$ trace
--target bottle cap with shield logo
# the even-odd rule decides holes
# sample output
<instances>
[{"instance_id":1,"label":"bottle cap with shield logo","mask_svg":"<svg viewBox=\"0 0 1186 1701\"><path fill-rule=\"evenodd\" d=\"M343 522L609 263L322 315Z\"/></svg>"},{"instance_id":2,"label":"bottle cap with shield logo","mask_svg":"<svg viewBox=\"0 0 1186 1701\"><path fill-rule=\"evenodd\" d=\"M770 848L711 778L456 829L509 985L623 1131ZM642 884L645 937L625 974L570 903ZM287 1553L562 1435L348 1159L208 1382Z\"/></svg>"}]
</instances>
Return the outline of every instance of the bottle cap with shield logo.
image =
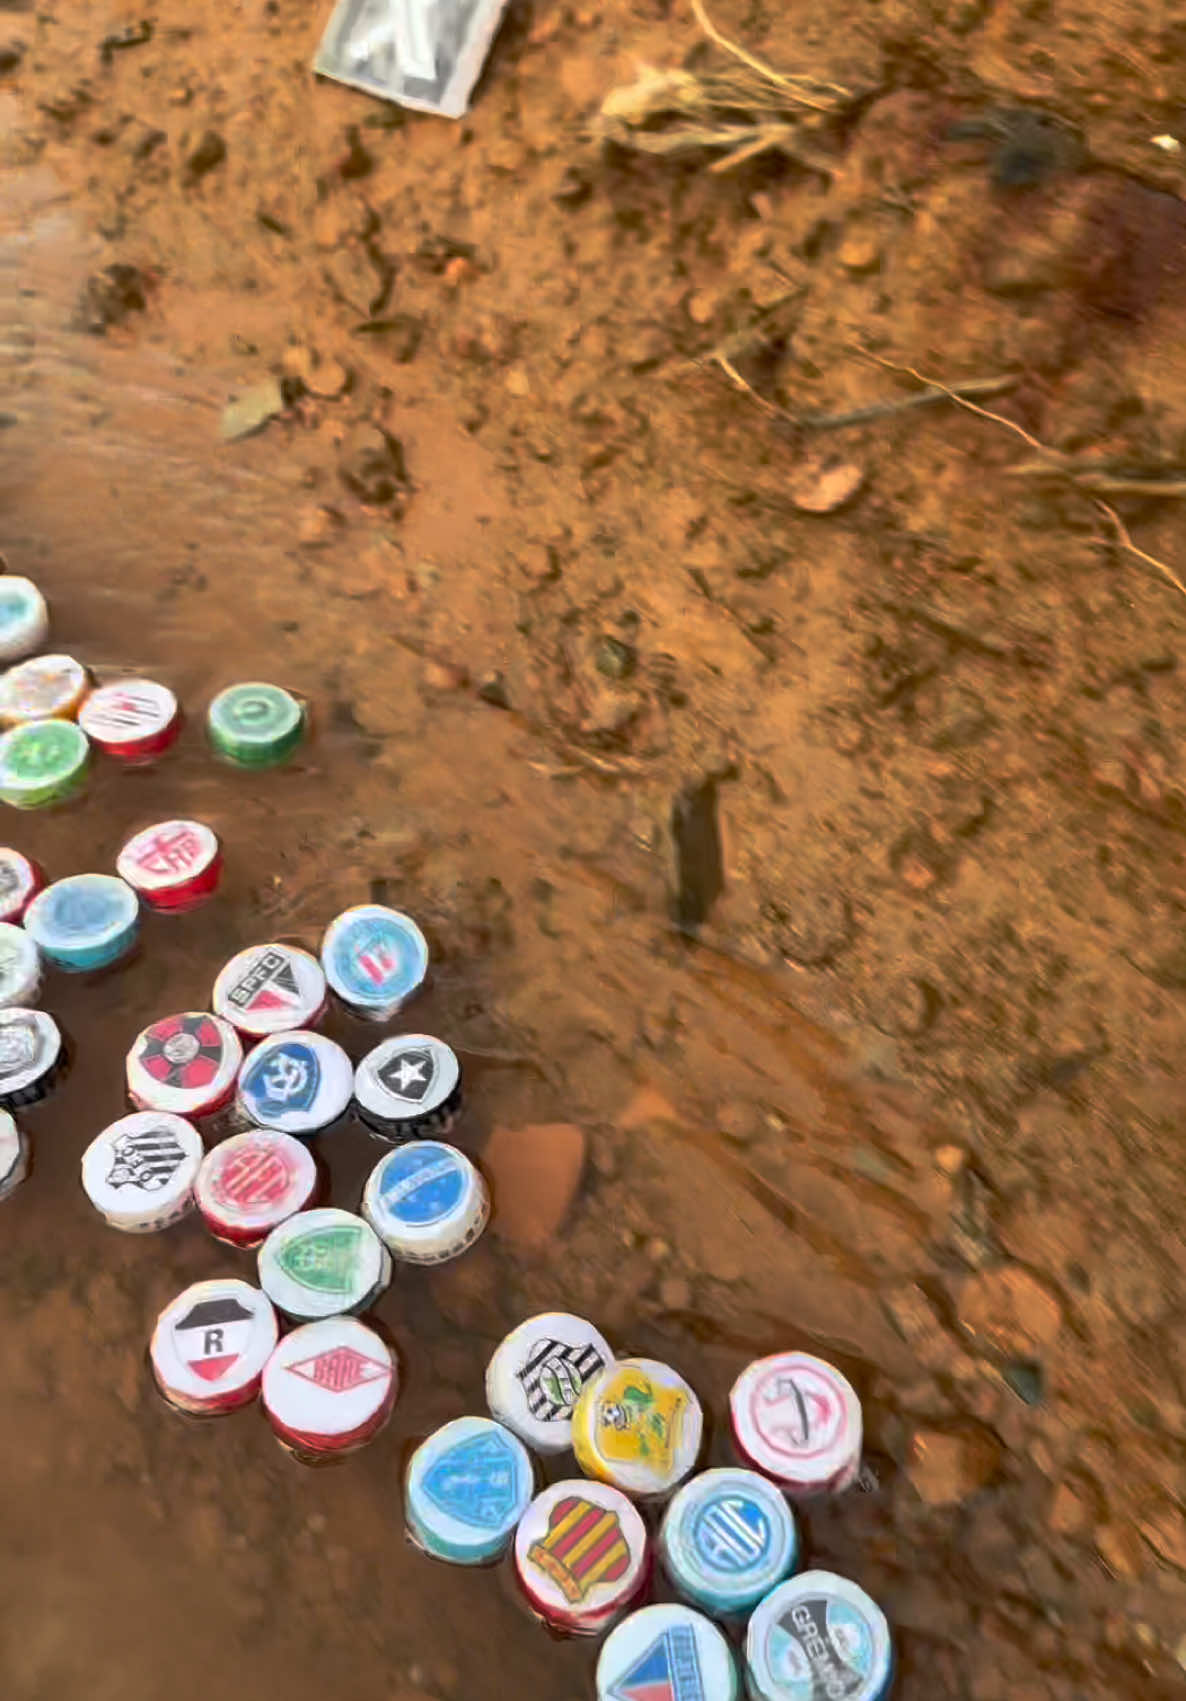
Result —
<instances>
[{"instance_id":1,"label":"bottle cap with shield logo","mask_svg":"<svg viewBox=\"0 0 1186 1701\"><path fill-rule=\"evenodd\" d=\"M168 1112L133 1112L108 1126L88 1145L81 1162L82 1185L93 1205L111 1226L130 1233L148 1233L168 1227L193 1209L194 1185L205 1150L200 1135L186 1119Z\"/></svg>"},{"instance_id":2,"label":"bottle cap with shield logo","mask_svg":"<svg viewBox=\"0 0 1186 1701\"><path fill-rule=\"evenodd\" d=\"M20 852L8 847L0 847L0 921L15 924L21 920L30 901L45 884L44 873L38 864Z\"/></svg>"},{"instance_id":3,"label":"bottle cap with shield logo","mask_svg":"<svg viewBox=\"0 0 1186 1701\"><path fill-rule=\"evenodd\" d=\"M566 1313L544 1313L528 1319L504 1338L489 1361L485 1382L487 1401L492 1415L511 1429L539 1454L557 1454L571 1448L573 1412L585 1383L612 1362L613 1354L606 1340L593 1325L582 1318Z\"/></svg>"},{"instance_id":4,"label":"bottle cap with shield logo","mask_svg":"<svg viewBox=\"0 0 1186 1701\"><path fill-rule=\"evenodd\" d=\"M230 1244L247 1248L257 1247L274 1228L311 1204L319 1189L318 1167L308 1147L292 1136L276 1130L254 1129L219 1142L203 1160L195 1185L195 1199L206 1226L215 1237Z\"/></svg>"},{"instance_id":5,"label":"bottle cap with shield logo","mask_svg":"<svg viewBox=\"0 0 1186 1701\"><path fill-rule=\"evenodd\" d=\"M343 1048L322 1034L303 1029L264 1038L247 1057L239 1073L237 1100L240 1111L252 1123L303 1137L313 1136L340 1121L349 1106L353 1088L353 1066Z\"/></svg>"},{"instance_id":6,"label":"bottle cap with shield logo","mask_svg":"<svg viewBox=\"0 0 1186 1701\"><path fill-rule=\"evenodd\" d=\"M573 1448L582 1471L638 1498L666 1496L694 1467L700 1451L703 1429L702 1407L692 1388L671 1366L649 1359L617 1359L585 1384L575 1407L572 1423Z\"/></svg>"},{"instance_id":7,"label":"bottle cap with shield logo","mask_svg":"<svg viewBox=\"0 0 1186 1701\"><path fill-rule=\"evenodd\" d=\"M747 1681L754 1701L814 1701L817 1696L843 1696L845 1701L884 1701L893 1681L894 1653L888 1624L880 1608L854 1583L829 1571L808 1571L778 1586L757 1606L749 1622L746 1641Z\"/></svg>"},{"instance_id":8,"label":"bottle cap with shield logo","mask_svg":"<svg viewBox=\"0 0 1186 1701\"><path fill-rule=\"evenodd\" d=\"M725 1636L709 1619L685 1606L673 1603L645 1607L626 1618L610 1635L600 1653L596 1675L598 1701L698 1701L738 1701L741 1691L737 1665ZM813 1701L810 1690L803 1701Z\"/></svg>"},{"instance_id":9,"label":"bottle cap with shield logo","mask_svg":"<svg viewBox=\"0 0 1186 1701\"><path fill-rule=\"evenodd\" d=\"M649 1576L648 1533L641 1517L627 1497L609 1485L578 1479L558 1482L544 1489L531 1503L516 1531L514 1553L517 1578L530 1604L546 1624L569 1634L599 1634L638 1597Z\"/></svg>"},{"instance_id":10,"label":"bottle cap with shield logo","mask_svg":"<svg viewBox=\"0 0 1186 1701\"><path fill-rule=\"evenodd\" d=\"M326 981L318 960L302 948L280 943L251 946L235 955L220 971L213 986L212 1007L218 1015L233 1023L240 1033L252 1039L319 1025L326 1008Z\"/></svg>"},{"instance_id":11,"label":"bottle cap with shield logo","mask_svg":"<svg viewBox=\"0 0 1186 1701\"><path fill-rule=\"evenodd\" d=\"M0 1106L11 1109L38 1102L49 1094L65 1067L66 1055L61 1032L54 1018L44 1011L23 1007L0 1008Z\"/></svg>"},{"instance_id":12,"label":"bottle cap with shield logo","mask_svg":"<svg viewBox=\"0 0 1186 1701\"><path fill-rule=\"evenodd\" d=\"M260 1285L282 1312L299 1322L364 1311L388 1287L392 1272L391 1256L368 1223L352 1213L330 1206L299 1212L271 1232L258 1251Z\"/></svg>"},{"instance_id":13,"label":"bottle cap with shield logo","mask_svg":"<svg viewBox=\"0 0 1186 1701\"><path fill-rule=\"evenodd\" d=\"M533 1495L534 1475L530 1455L516 1436L488 1417L464 1416L444 1425L417 1447L409 1463L405 1481L405 1520L411 1541L431 1556L459 1564L480 1565L494 1562L505 1553Z\"/></svg>"},{"instance_id":14,"label":"bottle cap with shield logo","mask_svg":"<svg viewBox=\"0 0 1186 1701\"><path fill-rule=\"evenodd\" d=\"M460 1064L453 1050L445 1043L429 1035L413 1034L392 1037L381 1042L362 1058L355 1071L354 1096L359 1117L373 1133L389 1140L417 1139L445 1134L455 1121L461 1106L462 1084Z\"/></svg>"},{"instance_id":15,"label":"bottle cap with shield logo","mask_svg":"<svg viewBox=\"0 0 1186 1701\"><path fill-rule=\"evenodd\" d=\"M380 904L365 904L346 910L331 922L322 940L321 959L330 988L348 1009L366 1019L385 1021L398 1012L424 984L428 969L428 947L423 935L411 917Z\"/></svg>"},{"instance_id":16,"label":"bottle cap with shield logo","mask_svg":"<svg viewBox=\"0 0 1186 1701\"><path fill-rule=\"evenodd\" d=\"M367 1180L361 1211L398 1261L423 1264L439 1264L462 1253L479 1237L489 1217L489 1197L482 1176L464 1153L442 1142L418 1141L404 1143L383 1157Z\"/></svg>"},{"instance_id":17,"label":"bottle cap with shield logo","mask_svg":"<svg viewBox=\"0 0 1186 1701\"><path fill-rule=\"evenodd\" d=\"M230 1024L206 1012L189 1011L169 1016L149 1025L138 1036L128 1054L126 1066L129 1098L140 1109L169 1111L193 1118L209 1116L225 1107L232 1099L243 1054L240 1039Z\"/></svg>"},{"instance_id":18,"label":"bottle cap with shield logo","mask_svg":"<svg viewBox=\"0 0 1186 1701\"><path fill-rule=\"evenodd\" d=\"M159 1316L150 1343L150 1361L158 1387L169 1402L181 1410L198 1415L219 1415L249 1403L258 1393L263 1370L277 1343L278 1325L272 1305L260 1290L237 1278L222 1278L194 1283L174 1299Z\"/></svg>"},{"instance_id":19,"label":"bottle cap with shield logo","mask_svg":"<svg viewBox=\"0 0 1186 1701\"><path fill-rule=\"evenodd\" d=\"M31 1006L37 1003L42 977L40 953L33 938L24 928L10 923L0 922L0 1008L14 1005Z\"/></svg>"}]
</instances>

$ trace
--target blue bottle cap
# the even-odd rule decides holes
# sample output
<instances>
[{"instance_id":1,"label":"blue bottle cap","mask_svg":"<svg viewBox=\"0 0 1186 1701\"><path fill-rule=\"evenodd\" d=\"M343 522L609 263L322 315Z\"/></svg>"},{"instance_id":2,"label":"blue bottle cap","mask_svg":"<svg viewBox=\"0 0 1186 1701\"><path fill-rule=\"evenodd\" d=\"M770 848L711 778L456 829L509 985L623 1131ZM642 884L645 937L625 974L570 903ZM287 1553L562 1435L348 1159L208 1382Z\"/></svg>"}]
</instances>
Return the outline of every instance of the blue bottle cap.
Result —
<instances>
[{"instance_id":1,"label":"blue bottle cap","mask_svg":"<svg viewBox=\"0 0 1186 1701\"><path fill-rule=\"evenodd\" d=\"M741 1469L712 1469L692 1479L679 1490L667 1510L661 1529L660 1550L665 1569L679 1594L712 1613L727 1616L747 1612L794 1569L799 1549L794 1518L779 1489L757 1473Z\"/></svg>"},{"instance_id":2,"label":"blue bottle cap","mask_svg":"<svg viewBox=\"0 0 1186 1701\"><path fill-rule=\"evenodd\" d=\"M334 1123L344 1114L352 1097L354 1070L344 1049L320 1033L297 1030L263 1039L247 1057L239 1074L238 1097L239 1107L252 1123L301 1136L312 1135Z\"/></svg>"},{"instance_id":3,"label":"blue bottle cap","mask_svg":"<svg viewBox=\"0 0 1186 1701\"><path fill-rule=\"evenodd\" d=\"M25 917L25 927L47 959L61 969L74 972L98 969L116 961L131 949L139 930L139 901L134 891L119 877L88 872L56 881L39 894L31 903Z\"/></svg>"},{"instance_id":4,"label":"blue bottle cap","mask_svg":"<svg viewBox=\"0 0 1186 1701\"><path fill-rule=\"evenodd\" d=\"M383 1021L398 1011L423 984L428 968L428 946L417 924L407 915L379 904L365 904L348 909L332 921L326 931L321 948L322 962L329 985L344 1003L364 1017Z\"/></svg>"},{"instance_id":5,"label":"blue bottle cap","mask_svg":"<svg viewBox=\"0 0 1186 1701\"><path fill-rule=\"evenodd\" d=\"M531 1459L520 1441L501 1425L488 1418L467 1416L446 1424L419 1446L409 1462L405 1486L405 1515L410 1536L427 1554L456 1563L474 1565L492 1562L504 1553L530 1502L534 1486Z\"/></svg>"},{"instance_id":6,"label":"blue bottle cap","mask_svg":"<svg viewBox=\"0 0 1186 1701\"><path fill-rule=\"evenodd\" d=\"M739 1677L732 1652L720 1630L701 1614L675 1603L649 1606L628 1616L607 1638L597 1663L597 1701L738 1701Z\"/></svg>"},{"instance_id":7,"label":"blue bottle cap","mask_svg":"<svg viewBox=\"0 0 1186 1701\"><path fill-rule=\"evenodd\" d=\"M884 1701L893 1677L893 1651L888 1624L879 1607L853 1582L828 1572L813 1570L780 1585L758 1605L749 1622L746 1647L748 1684L756 1701L817 1701L820 1696L843 1697L843 1701Z\"/></svg>"},{"instance_id":8,"label":"blue bottle cap","mask_svg":"<svg viewBox=\"0 0 1186 1701\"><path fill-rule=\"evenodd\" d=\"M489 1197L482 1177L465 1154L442 1142L413 1140L388 1153L373 1170L364 1190L362 1213L398 1260L433 1265L458 1255L478 1238L489 1217Z\"/></svg>"}]
</instances>

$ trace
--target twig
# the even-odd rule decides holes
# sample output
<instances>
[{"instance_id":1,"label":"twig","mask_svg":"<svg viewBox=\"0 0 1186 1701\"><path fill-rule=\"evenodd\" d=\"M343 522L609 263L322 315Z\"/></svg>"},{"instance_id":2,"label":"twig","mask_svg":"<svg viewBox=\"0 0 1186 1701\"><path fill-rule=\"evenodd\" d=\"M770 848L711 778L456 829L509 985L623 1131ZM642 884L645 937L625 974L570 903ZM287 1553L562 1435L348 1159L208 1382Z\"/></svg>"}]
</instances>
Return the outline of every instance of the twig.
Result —
<instances>
[{"instance_id":1,"label":"twig","mask_svg":"<svg viewBox=\"0 0 1186 1701\"><path fill-rule=\"evenodd\" d=\"M910 366L897 363L876 354L861 344L851 344L852 348L863 357L886 369L907 375L931 389L937 390L964 409L1001 426L1017 435L1039 454L1048 455L1052 453L1048 448L1016 422L1007 417L981 407L962 396L954 389Z\"/></svg>"},{"instance_id":2,"label":"twig","mask_svg":"<svg viewBox=\"0 0 1186 1701\"><path fill-rule=\"evenodd\" d=\"M790 91L805 105L815 110L825 112L832 111L840 103L851 99L851 92L841 86L826 83L810 77L783 74L724 35L709 18L702 0L691 0L692 10L702 30L714 44L740 61L757 74L781 88ZM814 98L803 92L807 87L832 98Z\"/></svg>"},{"instance_id":3,"label":"twig","mask_svg":"<svg viewBox=\"0 0 1186 1701\"><path fill-rule=\"evenodd\" d=\"M1127 552L1155 569L1186 598L1186 586L1166 563L1141 549L1132 540L1121 518L1109 504L1097 498L1095 504L1113 526L1116 534L1114 541Z\"/></svg>"},{"instance_id":4,"label":"twig","mask_svg":"<svg viewBox=\"0 0 1186 1701\"><path fill-rule=\"evenodd\" d=\"M846 412L831 414L797 415L772 403L755 390L741 374L725 352L725 344L708 355L738 388L769 414L801 429L815 431L827 431L873 422L885 417L950 400L962 404L967 396L999 393L1017 382L1013 376L971 380L950 389L940 385L932 385L924 393L871 404Z\"/></svg>"}]
</instances>

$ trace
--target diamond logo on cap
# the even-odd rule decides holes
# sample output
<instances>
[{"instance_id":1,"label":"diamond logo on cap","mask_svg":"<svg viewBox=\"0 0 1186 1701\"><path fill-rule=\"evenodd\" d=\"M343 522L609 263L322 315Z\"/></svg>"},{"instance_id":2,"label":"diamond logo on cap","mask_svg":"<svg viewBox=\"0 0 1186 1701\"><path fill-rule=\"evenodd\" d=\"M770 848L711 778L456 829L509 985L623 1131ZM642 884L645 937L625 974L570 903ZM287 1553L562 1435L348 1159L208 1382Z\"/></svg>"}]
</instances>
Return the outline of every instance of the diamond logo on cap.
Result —
<instances>
[{"instance_id":1,"label":"diamond logo on cap","mask_svg":"<svg viewBox=\"0 0 1186 1701\"><path fill-rule=\"evenodd\" d=\"M345 1224L315 1228L285 1242L276 1252L277 1261L283 1271L296 1283L315 1292L343 1296L353 1291L357 1262L366 1230L361 1222L356 1225Z\"/></svg>"},{"instance_id":2,"label":"diamond logo on cap","mask_svg":"<svg viewBox=\"0 0 1186 1701\"><path fill-rule=\"evenodd\" d=\"M391 1363L381 1363L347 1346L336 1346L315 1356L284 1367L291 1373L330 1393L346 1393L366 1384L391 1377Z\"/></svg>"},{"instance_id":3,"label":"diamond logo on cap","mask_svg":"<svg viewBox=\"0 0 1186 1701\"><path fill-rule=\"evenodd\" d=\"M416 1103L423 1101L430 1089L436 1076L436 1064L432 1052L426 1048L410 1048L393 1054L376 1069L377 1077L392 1095Z\"/></svg>"},{"instance_id":4,"label":"diamond logo on cap","mask_svg":"<svg viewBox=\"0 0 1186 1701\"><path fill-rule=\"evenodd\" d=\"M479 1529L497 1530L513 1514L517 1503L518 1457L508 1439L494 1431L467 1438L448 1450L428 1467L423 1477L423 1488L426 1495L442 1512L464 1524Z\"/></svg>"},{"instance_id":5,"label":"diamond logo on cap","mask_svg":"<svg viewBox=\"0 0 1186 1701\"><path fill-rule=\"evenodd\" d=\"M164 1188L187 1159L187 1153L173 1132L165 1126L121 1133L111 1145L112 1166L105 1179L107 1184L117 1189L132 1186L151 1192Z\"/></svg>"},{"instance_id":6,"label":"diamond logo on cap","mask_svg":"<svg viewBox=\"0 0 1186 1701\"><path fill-rule=\"evenodd\" d=\"M213 1382L224 1376L238 1361L249 1342L254 1314L233 1297L198 1301L172 1325L173 1340L182 1359L202 1380Z\"/></svg>"},{"instance_id":7,"label":"diamond logo on cap","mask_svg":"<svg viewBox=\"0 0 1186 1701\"><path fill-rule=\"evenodd\" d=\"M609 1692L612 1701L707 1701L694 1632L690 1624L675 1624L667 1627L618 1679L612 1682ZM830 1688L827 1692L830 1701L833 1693Z\"/></svg>"},{"instance_id":8,"label":"diamond logo on cap","mask_svg":"<svg viewBox=\"0 0 1186 1701\"><path fill-rule=\"evenodd\" d=\"M581 1496L569 1496L557 1501L549 1513L547 1534L530 1546L526 1557L560 1589L573 1606L587 1599L596 1584L617 1582L631 1568L631 1552L616 1511Z\"/></svg>"},{"instance_id":9,"label":"diamond logo on cap","mask_svg":"<svg viewBox=\"0 0 1186 1701\"><path fill-rule=\"evenodd\" d=\"M531 1416L542 1422L563 1422L570 1419L583 1386L606 1362L592 1342L575 1346L551 1338L543 1338L532 1343L526 1361L515 1373L524 1390Z\"/></svg>"},{"instance_id":10,"label":"diamond logo on cap","mask_svg":"<svg viewBox=\"0 0 1186 1701\"><path fill-rule=\"evenodd\" d=\"M270 1048L247 1071L243 1081L243 1090L253 1098L256 1110L263 1116L308 1110L316 1100L321 1082L321 1068L315 1050L301 1041L290 1041Z\"/></svg>"},{"instance_id":11,"label":"diamond logo on cap","mask_svg":"<svg viewBox=\"0 0 1186 1701\"><path fill-rule=\"evenodd\" d=\"M215 1078L223 1059L224 1047L222 1035L211 1017L200 1014L188 1013L165 1019L148 1030L138 1061L152 1078L171 1087L190 1089L205 1087Z\"/></svg>"}]
</instances>

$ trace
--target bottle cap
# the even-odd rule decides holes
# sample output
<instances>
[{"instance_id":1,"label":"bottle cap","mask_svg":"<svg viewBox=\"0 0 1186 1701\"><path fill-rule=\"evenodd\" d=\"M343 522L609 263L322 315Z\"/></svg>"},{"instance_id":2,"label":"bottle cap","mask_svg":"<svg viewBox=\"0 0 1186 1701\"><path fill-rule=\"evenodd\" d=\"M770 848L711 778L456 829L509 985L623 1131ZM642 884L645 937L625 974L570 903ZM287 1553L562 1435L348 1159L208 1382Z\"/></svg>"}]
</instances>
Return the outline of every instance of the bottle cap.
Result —
<instances>
[{"instance_id":1,"label":"bottle cap","mask_svg":"<svg viewBox=\"0 0 1186 1701\"><path fill-rule=\"evenodd\" d=\"M758 1473L742 1469L726 1468L707 1471L683 1485L668 1506L661 1529L660 1550L665 1570L679 1594L713 1614L727 1616L745 1613L794 1569L799 1549L794 1518L778 1488Z\"/></svg>"},{"instance_id":2,"label":"bottle cap","mask_svg":"<svg viewBox=\"0 0 1186 1701\"><path fill-rule=\"evenodd\" d=\"M181 718L177 699L169 688L155 681L135 678L119 680L99 687L90 694L79 710L79 724L93 743L107 754L122 761L134 763L152 760L173 744L180 732Z\"/></svg>"},{"instance_id":3,"label":"bottle cap","mask_svg":"<svg viewBox=\"0 0 1186 1701\"><path fill-rule=\"evenodd\" d=\"M881 1701L888 1693L893 1674L893 1652L888 1624L879 1607L855 1584L830 1572L809 1571L780 1585L759 1604L749 1622L746 1646L747 1676L755 1701L816 1701L816 1696L843 1697L845 1701Z\"/></svg>"},{"instance_id":4,"label":"bottle cap","mask_svg":"<svg viewBox=\"0 0 1186 1701\"><path fill-rule=\"evenodd\" d=\"M530 1501L534 1487L531 1459L519 1439L489 1418L465 1416L444 1425L418 1447L409 1462L405 1485L405 1515L409 1535L427 1554L456 1563L478 1565L492 1562L502 1556Z\"/></svg>"},{"instance_id":5,"label":"bottle cap","mask_svg":"<svg viewBox=\"0 0 1186 1701\"><path fill-rule=\"evenodd\" d=\"M538 1615L555 1628L576 1634L593 1634L603 1629L637 1597L648 1575L648 1546L646 1526L627 1497L608 1485L577 1479L552 1484L532 1501L518 1527L514 1547L515 1567L521 1586Z\"/></svg>"},{"instance_id":6,"label":"bottle cap","mask_svg":"<svg viewBox=\"0 0 1186 1701\"><path fill-rule=\"evenodd\" d=\"M859 1399L848 1380L833 1366L808 1353L780 1353L752 1363L735 1382L730 1397L732 1427L740 1452L753 1466L776 1480L791 1494L838 1492L853 1483L859 1470L862 1440L862 1417Z\"/></svg>"},{"instance_id":7,"label":"bottle cap","mask_svg":"<svg viewBox=\"0 0 1186 1701\"><path fill-rule=\"evenodd\" d=\"M630 1615L611 1633L599 1655L596 1678L598 1701L737 1701L740 1694L738 1670L731 1650L720 1630L700 1613L675 1603L648 1606Z\"/></svg>"},{"instance_id":8,"label":"bottle cap","mask_svg":"<svg viewBox=\"0 0 1186 1701\"><path fill-rule=\"evenodd\" d=\"M49 630L48 610L43 595L29 578L5 573L0 579L0 662L14 662L40 648L48 638Z\"/></svg>"},{"instance_id":9,"label":"bottle cap","mask_svg":"<svg viewBox=\"0 0 1186 1701\"><path fill-rule=\"evenodd\" d=\"M207 723L210 742L219 754L240 765L252 767L269 766L283 761L299 744L304 730L304 710L299 700L283 688L268 683L250 682L230 686L218 694L209 705Z\"/></svg>"},{"instance_id":10,"label":"bottle cap","mask_svg":"<svg viewBox=\"0 0 1186 1701\"><path fill-rule=\"evenodd\" d=\"M314 1453L341 1453L362 1445L376 1434L390 1415L397 1393L396 1366L391 1351L376 1332L351 1317L335 1317L303 1325L284 1337L270 1358L262 1376L262 1400L265 1412L276 1434L290 1446Z\"/></svg>"},{"instance_id":11,"label":"bottle cap","mask_svg":"<svg viewBox=\"0 0 1186 1701\"><path fill-rule=\"evenodd\" d=\"M38 1102L52 1090L65 1060L61 1033L53 1017L40 1010L18 1007L0 1009L0 1106L13 1107Z\"/></svg>"},{"instance_id":12,"label":"bottle cap","mask_svg":"<svg viewBox=\"0 0 1186 1701\"><path fill-rule=\"evenodd\" d=\"M363 1057L355 1070L354 1094L359 1116L372 1131L389 1139L416 1139L448 1132L460 1108L462 1089L460 1064L453 1050L443 1042L428 1035L402 1035L386 1039Z\"/></svg>"},{"instance_id":13,"label":"bottle cap","mask_svg":"<svg viewBox=\"0 0 1186 1701\"><path fill-rule=\"evenodd\" d=\"M586 1320L566 1313L546 1313L531 1317L506 1336L490 1360L486 1374L486 1397L491 1413L540 1454L561 1453L571 1446L573 1411L584 1384L611 1362L614 1354L601 1334Z\"/></svg>"},{"instance_id":14,"label":"bottle cap","mask_svg":"<svg viewBox=\"0 0 1186 1701\"><path fill-rule=\"evenodd\" d=\"M213 1009L245 1035L257 1037L313 1026L321 1019L326 1003L326 983L318 960L303 949L271 942L242 950L222 968L213 986Z\"/></svg>"},{"instance_id":15,"label":"bottle cap","mask_svg":"<svg viewBox=\"0 0 1186 1701\"><path fill-rule=\"evenodd\" d=\"M16 808L38 808L62 801L75 793L82 785L89 759L89 746L86 736L75 723L50 720L20 725L0 736L0 799Z\"/></svg>"},{"instance_id":16,"label":"bottle cap","mask_svg":"<svg viewBox=\"0 0 1186 1701\"><path fill-rule=\"evenodd\" d=\"M634 1496L647 1497L666 1494L694 1468L700 1448L703 1424L701 1405L692 1389L671 1367L653 1360L640 1358L616 1360L586 1383L577 1401L572 1420L573 1448L582 1470Z\"/></svg>"},{"instance_id":17,"label":"bottle cap","mask_svg":"<svg viewBox=\"0 0 1186 1701\"><path fill-rule=\"evenodd\" d=\"M31 899L44 885L44 876L40 866L16 850L0 846L0 921L15 923L20 921Z\"/></svg>"},{"instance_id":18,"label":"bottle cap","mask_svg":"<svg viewBox=\"0 0 1186 1701\"><path fill-rule=\"evenodd\" d=\"M325 1036L306 1029L264 1038L244 1062L238 1079L238 1106L252 1123L304 1136L316 1134L339 1120L349 1105L353 1087L353 1067L344 1049Z\"/></svg>"},{"instance_id":19,"label":"bottle cap","mask_svg":"<svg viewBox=\"0 0 1186 1701\"><path fill-rule=\"evenodd\" d=\"M391 1257L368 1224L352 1213L328 1206L298 1213L271 1231L258 1252L260 1284L279 1309L296 1320L307 1321L364 1310L387 1286L391 1277Z\"/></svg>"},{"instance_id":20,"label":"bottle cap","mask_svg":"<svg viewBox=\"0 0 1186 1701\"><path fill-rule=\"evenodd\" d=\"M413 1140L388 1153L372 1171L365 1188L361 1211L398 1261L434 1265L459 1255L479 1237L489 1217L489 1197L482 1177L466 1155L445 1143Z\"/></svg>"},{"instance_id":21,"label":"bottle cap","mask_svg":"<svg viewBox=\"0 0 1186 1701\"><path fill-rule=\"evenodd\" d=\"M9 1112L0 1110L0 1201L4 1200L18 1188L27 1175L29 1162L28 1142Z\"/></svg>"},{"instance_id":22,"label":"bottle cap","mask_svg":"<svg viewBox=\"0 0 1186 1701\"><path fill-rule=\"evenodd\" d=\"M30 1006L36 1004L41 982L41 963L37 946L32 937L22 928L9 923L0 922L0 1007L15 1005Z\"/></svg>"},{"instance_id":23,"label":"bottle cap","mask_svg":"<svg viewBox=\"0 0 1186 1701\"><path fill-rule=\"evenodd\" d=\"M152 825L130 838L119 854L116 865L118 873L154 910L176 912L191 909L215 891L221 874L222 862L219 840L211 828L197 821L171 820Z\"/></svg>"},{"instance_id":24,"label":"bottle cap","mask_svg":"<svg viewBox=\"0 0 1186 1701\"><path fill-rule=\"evenodd\" d=\"M64 655L37 655L17 664L0 677L0 721L9 726L51 718L73 719L90 687L90 679L86 668L74 658Z\"/></svg>"},{"instance_id":25,"label":"bottle cap","mask_svg":"<svg viewBox=\"0 0 1186 1701\"><path fill-rule=\"evenodd\" d=\"M358 1015L384 1021L403 1007L423 984L428 968L428 947L420 930L410 917L380 904L365 904L346 910L331 922L322 941L321 958L328 982L337 996Z\"/></svg>"},{"instance_id":26,"label":"bottle cap","mask_svg":"<svg viewBox=\"0 0 1186 1701\"><path fill-rule=\"evenodd\" d=\"M88 1145L81 1162L82 1185L93 1205L111 1226L128 1232L145 1233L163 1229L187 1214L193 1205L193 1189L204 1152L202 1140L194 1127L180 1116L153 1111L128 1114L107 1127Z\"/></svg>"},{"instance_id":27,"label":"bottle cap","mask_svg":"<svg viewBox=\"0 0 1186 1701\"><path fill-rule=\"evenodd\" d=\"M185 1289L159 1316L151 1341L150 1358L157 1383L167 1400L184 1411L212 1415L229 1411L250 1402L257 1395L263 1370L276 1345L278 1334L276 1314L263 1292L236 1277L198 1282Z\"/></svg>"},{"instance_id":28,"label":"bottle cap","mask_svg":"<svg viewBox=\"0 0 1186 1701\"><path fill-rule=\"evenodd\" d=\"M242 1247L257 1247L274 1228L308 1206L318 1190L319 1178L315 1161L308 1148L292 1136L275 1130L253 1129L218 1143L203 1160L195 1186L196 1201L207 1226L217 1238Z\"/></svg>"},{"instance_id":29,"label":"bottle cap","mask_svg":"<svg viewBox=\"0 0 1186 1701\"><path fill-rule=\"evenodd\" d=\"M132 1102L142 1109L171 1111L191 1117L206 1117L230 1101L243 1054L240 1040L231 1025L205 1012L186 1012L164 1018L141 1031L127 1057L127 1083Z\"/></svg>"},{"instance_id":30,"label":"bottle cap","mask_svg":"<svg viewBox=\"0 0 1186 1701\"><path fill-rule=\"evenodd\" d=\"M61 970L77 972L99 969L120 960L133 947L139 931L139 900L124 880L112 875L85 873L55 881L34 898L26 913L24 926L46 959Z\"/></svg>"}]
</instances>

